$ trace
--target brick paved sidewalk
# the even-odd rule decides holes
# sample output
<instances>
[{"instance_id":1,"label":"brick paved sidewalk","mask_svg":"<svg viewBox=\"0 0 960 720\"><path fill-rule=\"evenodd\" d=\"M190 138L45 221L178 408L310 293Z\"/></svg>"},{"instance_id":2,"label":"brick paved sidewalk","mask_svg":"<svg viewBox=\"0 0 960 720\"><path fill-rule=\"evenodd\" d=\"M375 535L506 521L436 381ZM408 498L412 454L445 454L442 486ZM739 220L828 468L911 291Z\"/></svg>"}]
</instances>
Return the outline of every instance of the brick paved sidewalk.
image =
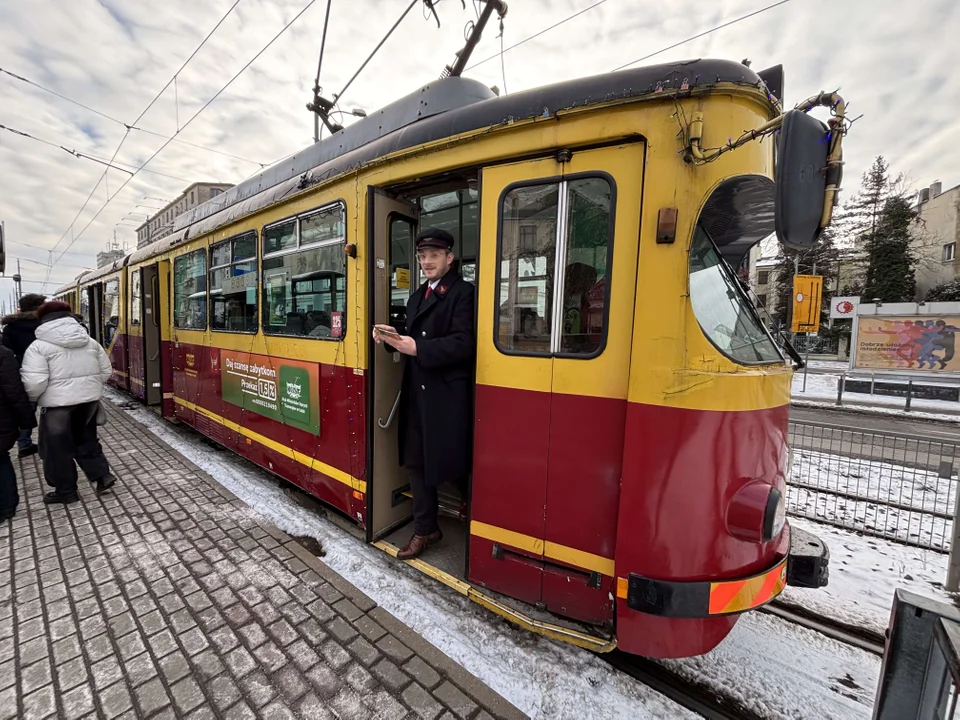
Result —
<instances>
[{"instance_id":1,"label":"brick paved sidewalk","mask_svg":"<svg viewBox=\"0 0 960 720\"><path fill-rule=\"evenodd\" d=\"M45 507L39 459L30 458L19 465L21 504L15 519L0 526L0 718L364 718L523 718L519 711L328 568L301 545L271 525L257 521L246 506L207 475L119 410L109 407L110 423L101 430L105 449L118 481L114 491L100 498L81 479L81 502L70 506Z\"/></svg>"}]
</instances>

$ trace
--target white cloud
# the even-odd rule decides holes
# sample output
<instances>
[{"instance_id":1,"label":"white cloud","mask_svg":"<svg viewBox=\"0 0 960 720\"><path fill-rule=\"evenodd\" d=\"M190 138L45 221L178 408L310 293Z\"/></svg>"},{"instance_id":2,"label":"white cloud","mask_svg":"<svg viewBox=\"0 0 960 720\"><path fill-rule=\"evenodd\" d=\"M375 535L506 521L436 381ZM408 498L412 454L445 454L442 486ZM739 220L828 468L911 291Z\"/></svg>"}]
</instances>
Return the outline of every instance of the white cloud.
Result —
<instances>
[{"instance_id":1,"label":"white cloud","mask_svg":"<svg viewBox=\"0 0 960 720\"><path fill-rule=\"evenodd\" d=\"M752 60L754 69L784 64L788 106L821 89L837 89L850 100L851 115L863 114L847 141L845 180L848 195L877 153L922 185L939 178L947 187L957 183L960 77L956 72L960 8L953 0L928 0L907 10L890 0L797 0L658 56L647 63L705 56ZM0 5L0 66L131 124L231 5L233 0L134 2L122 0L35 0ZM506 88L511 92L581 76L601 73L763 6L763 0L723 0L708 6L688 0L643 5L627 0L610 0L505 55ZM181 139L266 164L305 146L312 141L313 119L303 106L310 100L326 2L317 0L292 28L183 132ZM0 134L0 214L12 242L7 254L44 263L104 170L100 165L8 133ZM239 5L137 126L171 135L236 73L309 0L240 0ZM442 28L416 7L347 93L342 106L374 110L436 78L463 43L463 29L475 11L452 0L438 5ZM239 182L260 166L173 142L147 168L182 180L141 172L79 237L49 277L57 284L70 280L113 236L134 246L134 228L115 225L148 196L172 198L193 180ZM0 123L90 155L109 160L125 131L122 126L0 74ZM321 82L327 96L338 91L406 6L406 0L334 2ZM503 42L508 46L589 5L596 0L529 0L510 4ZM162 138L131 130L117 161L139 166L165 142ZM498 57L466 73L490 85L505 86ZM499 52L500 42L494 21L474 54L475 63ZM107 188L102 183L73 230L78 235L107 199ZM25 289L36 290L46 271L40 264L24 264ZM130 176L110 169L107 180L111 194ZM60 249L72 241L69 231Z\"/></svg>"}]
</instances>

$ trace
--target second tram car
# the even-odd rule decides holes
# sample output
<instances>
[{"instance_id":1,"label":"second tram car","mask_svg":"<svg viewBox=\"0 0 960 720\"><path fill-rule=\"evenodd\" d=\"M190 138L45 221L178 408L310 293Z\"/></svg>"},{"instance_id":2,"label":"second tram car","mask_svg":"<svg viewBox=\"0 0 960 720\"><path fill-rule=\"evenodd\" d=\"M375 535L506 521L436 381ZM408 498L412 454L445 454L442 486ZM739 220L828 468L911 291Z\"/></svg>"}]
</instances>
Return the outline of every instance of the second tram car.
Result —
<instances>
[{"instance_id":1,"label":"second tram car","mask_svg":"<svg viewBox=\"0 0 960 720\"><path fill-rule=\"evenodd\" d=\"M836 115L830 126L780 111L780 70L758 74L738 63L700 59L590 77L500 97L476 81L453 77L434 82L179 217L171 234L60 290L111 355L116 386L306 491L340 513L364 539L395 555L412 514L407 478L397 459L396 432L401 364L371 343L372 324L397 321L420 282L412 245L418 228L439 225L454 234L459 272L475 285L477 314L473 473L465 498L451 487L442 489L444 542L410 564L504 617L537 632L599 652L614 648L658 658L705 654L725 637L741 613L770 601L789 582L809 587L826 584L828 552L818 539L791 529L784 516L791 364L761 321L733 271L749 247L775 231L797 243L811 243L830 217L843 130L842 100L820 95L800 110L826 104ZM779 144L754 139L777 131Z\"/></svg>"}]
</instances>

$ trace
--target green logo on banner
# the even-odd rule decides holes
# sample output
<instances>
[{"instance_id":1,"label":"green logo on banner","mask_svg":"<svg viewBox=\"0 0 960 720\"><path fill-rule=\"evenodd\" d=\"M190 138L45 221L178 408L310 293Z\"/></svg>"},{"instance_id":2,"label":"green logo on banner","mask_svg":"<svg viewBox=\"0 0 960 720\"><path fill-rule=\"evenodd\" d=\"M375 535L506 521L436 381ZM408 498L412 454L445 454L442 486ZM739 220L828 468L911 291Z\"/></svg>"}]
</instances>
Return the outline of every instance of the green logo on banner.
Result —
<instances>
[{"instance_id":1,"label":"green logo on banner","mask_svg":"<svg viewBox=\"0 0 960 720\"><path fill-rule=\"evenodd\" d=\"M307 368L287 364L281 359L261 358L255 355L243 356L224 353L221 369L221 390L223 400L281 423L315 434L319 434L319 421L318 398L313 395L318 389L311 386L311 373Z\"/></svg>"}]
</instances>

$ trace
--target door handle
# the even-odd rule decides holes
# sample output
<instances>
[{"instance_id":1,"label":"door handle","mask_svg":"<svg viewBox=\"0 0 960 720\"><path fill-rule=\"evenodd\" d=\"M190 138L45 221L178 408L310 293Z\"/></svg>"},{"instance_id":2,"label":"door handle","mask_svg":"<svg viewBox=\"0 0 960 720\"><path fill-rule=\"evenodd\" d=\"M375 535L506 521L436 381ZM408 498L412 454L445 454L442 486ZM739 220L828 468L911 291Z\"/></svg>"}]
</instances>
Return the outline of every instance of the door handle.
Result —
<instances>
[{"instance_id":1,"label":"door handle","mask_svg":"<svg viewBox=\"0 0 960 720\"><path fill-rule=\"evenodd\" d=\"M378 419L378 426L382 429L388 429L391 425L398 407L402 392L402 388L398 393L388 418L384 421L382 418Z\"/></svg>"}]
</instances>

